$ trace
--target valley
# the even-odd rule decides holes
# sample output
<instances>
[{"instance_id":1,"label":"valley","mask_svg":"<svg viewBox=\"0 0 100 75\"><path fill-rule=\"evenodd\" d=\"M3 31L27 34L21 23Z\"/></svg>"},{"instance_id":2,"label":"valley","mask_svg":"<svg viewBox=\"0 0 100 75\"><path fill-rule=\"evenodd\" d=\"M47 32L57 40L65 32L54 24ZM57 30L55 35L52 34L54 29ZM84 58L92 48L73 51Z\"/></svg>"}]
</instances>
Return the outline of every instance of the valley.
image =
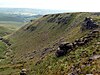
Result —
<instances>
[{"instance_id":1,"label":"valley","mask_svg":"<svg viewBox=\"0 0 100 75\"><path fill-rule=\"evenodd\" d=\"M24 22L20 20L22 19L18 17L18 19L16 18L17 21L0 21L0 35L3 39L8 40L11 45L7 45L4 41L0 40L0 75L19 75L21 70L24 69L28 70L27 71L27 75L84 75L88 74L99 75L100 73L100 47L100 15L97 15L100 13L81 12L77 12L75 13L58 13L54 14L50 13L46 14L43 14L34 19L34 18L27 21L28 20L23 20L27 22ZM96 29L97 31L97 33L93 33L95 32ZM64 47L62 43L65 43L64 45ZM87 43L85 42L90 41ZM68 45L66 45L67 42ZM89 40L86 39L88 38Z\"/></svg>"}]
</instances>

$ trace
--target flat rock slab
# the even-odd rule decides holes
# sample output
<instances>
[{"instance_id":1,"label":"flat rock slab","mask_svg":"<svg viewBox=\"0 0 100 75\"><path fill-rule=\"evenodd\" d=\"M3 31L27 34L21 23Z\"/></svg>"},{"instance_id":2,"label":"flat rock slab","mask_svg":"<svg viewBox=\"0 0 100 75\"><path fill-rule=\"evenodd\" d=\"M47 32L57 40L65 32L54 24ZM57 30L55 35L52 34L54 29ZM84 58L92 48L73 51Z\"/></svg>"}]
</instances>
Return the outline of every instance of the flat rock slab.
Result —
<instances>
[{"instance_id":1,"label":"flat rock slab","mask_svg":"<svg viewBox=\"0 0 100 75\"><path fill-rule=\"evenodd\" d=\"M88 75L94 75L92 74L85 74Z\"/></svg>"},{"instance_id":2,"label":"flat rock slab","mask_svg":"<svg viewBox=\"0 0 100 75\"><path fill-rule=\"evenodd\" d=\"M94 55L90 57L90 59L95 60L100 58L100 55Z\"/></svg>"}]
</instances>

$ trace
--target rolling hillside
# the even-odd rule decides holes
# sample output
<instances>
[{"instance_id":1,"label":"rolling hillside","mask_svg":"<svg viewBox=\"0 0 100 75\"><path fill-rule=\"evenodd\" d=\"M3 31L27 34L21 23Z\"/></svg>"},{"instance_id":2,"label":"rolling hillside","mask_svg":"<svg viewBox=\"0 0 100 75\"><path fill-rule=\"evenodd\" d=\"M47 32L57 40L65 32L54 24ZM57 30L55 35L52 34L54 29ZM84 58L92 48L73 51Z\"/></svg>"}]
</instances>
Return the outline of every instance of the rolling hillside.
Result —
<instances>
[{"instance_id":1,"label":"rolling hillside","mask_svg":"<svg viewBox=\"0 0 100 75\"><path fill-rule=\"evenodd\" d=\"M9 62L5 64L7 65L3 65L0 67L1 75L8 75L6 74L14 75L18 75L18 74L22 68L26 68L28 70L27 73L29 75L69 75L67 74L72 75L73 73L76 75L76 74L80 75L89 74L95 74L99 75L99 69L100 69L99 65L100 60L98 59L94 60L94 59L90 62L89 58L95 55L100 55L100 44L96 44L99 42L100 42L100 36L99 38L95 38L86 45L79 47L74 50L70 51L69 53L64 56L60 57L59 58L55 56L55 53L57 49L61 42L73 42L77 39L84 37L89 33L92 31L88 29L87 29L83 31L82 30L81 28L84 20L87 17L91 17L93 20L94 21L98 23L99 26L100 20L100 15L99 17L98 13L82 13L78 12L80 13L67 13L55 14L43 15L45 16L38 18L40 19L32 20L27 24L11 35L8 39L10 41L11 45L9 48L11 51L11 55L9 55L7 61Z\"/></svg>"},{"instance_id":2,"label":"rolling hillside","mask_svg":"<svg viewBox=\"0 0 100 75\"><path fill-rule=\"evenodd\" d=\"M9 29L9 28L2 26L0 26L0 36L5 36L12 33L14 31Z\"/></svg>"},{"instance_id":3,"label":"rolling hillside","mask_svg":"<svg viewBox=\"0 0 100 75\"><path fill-rule=\"evenodd\" d=\"M87 32L81 33L80 30L81 25L80 27L80 25L86 16L92 15L88 13L67 13L69 14L65 13L67 14L58 14L50 15L42 17L39 19L31 22L27 25L23 27L20 29L10 37L11 42L15 44L11 46L14 50L16 54L15 55L16 57L18 52L18 56L25 55L27 56L26 52L28 51L30 53L36 51L38 54L39 55L35 58L40 57L41 57L41 52L42 52L44 48L48 48L48 46L51 46L56 43L60 41L68 40L70 43L70 41L74 41L75 39L85 35L86 33ZM16 59L21 60L19 59L23 60L20 58L25 58L23 56ZM61 19L61 20L58 19L62 18ZM16 52L17 50L17 54Z\"/></svg>"}]
</instances>

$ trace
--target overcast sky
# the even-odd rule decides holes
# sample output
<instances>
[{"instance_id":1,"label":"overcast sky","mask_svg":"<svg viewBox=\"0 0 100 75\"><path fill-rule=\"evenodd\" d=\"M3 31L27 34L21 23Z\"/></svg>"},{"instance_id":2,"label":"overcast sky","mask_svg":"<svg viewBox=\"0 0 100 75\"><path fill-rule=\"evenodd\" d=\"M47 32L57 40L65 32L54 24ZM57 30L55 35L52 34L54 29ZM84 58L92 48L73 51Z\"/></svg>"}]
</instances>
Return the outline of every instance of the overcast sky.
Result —
<instances>
[{"instance_id":1,"label":"overcast sky","mask_svg":"<svg viewBox=\"0 0 100 75\"><path fill-rule=\"evenodd\" d=\"M46 9L52 9L63 10L78 11L87 11L85 12L89 11L96 12L96 11L100 12L100 7L99 9L100 5L100 0L0 0L0 7L16 8L31 8Z\"/></svg>"}]
</instances>

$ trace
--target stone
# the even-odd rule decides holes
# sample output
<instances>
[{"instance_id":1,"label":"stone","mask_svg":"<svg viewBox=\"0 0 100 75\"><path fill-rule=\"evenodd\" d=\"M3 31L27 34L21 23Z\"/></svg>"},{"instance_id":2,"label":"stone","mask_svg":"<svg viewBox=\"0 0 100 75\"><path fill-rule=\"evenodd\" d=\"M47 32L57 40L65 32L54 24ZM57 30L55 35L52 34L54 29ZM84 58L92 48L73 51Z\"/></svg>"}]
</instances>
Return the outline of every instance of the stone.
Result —
<instances>
[{"instance_id":1,"label":"stone","mask_svg":"<svg viewBox=\"0 0 100 75\"><path fill-rule=\"evenodd\" d=\"M82 25L82 30L89 29L93 29L98 27L97 23L96 23L91 19L93 18L87 17L86 17Z\"/></svg>"},{"instance_id":2,"label":"stone","mask_svg":"<svg viewBox=\"0 0 100 75\"><path fill-rule=\"evenodd\" d=\"M28 71L26 69L22 69L20 73L20 75L27 75L26 72Z\"/></svg>"},{"instance_id":3,"label":"stone","mask_svg":"<svg viewBox=\"0 0 100 75\"><path fill-rule=\"evenodd\" d=\"M89 58L90 59L95 60L100 58L100 55L94 55Z\"/></svg>"}]
</instances>

